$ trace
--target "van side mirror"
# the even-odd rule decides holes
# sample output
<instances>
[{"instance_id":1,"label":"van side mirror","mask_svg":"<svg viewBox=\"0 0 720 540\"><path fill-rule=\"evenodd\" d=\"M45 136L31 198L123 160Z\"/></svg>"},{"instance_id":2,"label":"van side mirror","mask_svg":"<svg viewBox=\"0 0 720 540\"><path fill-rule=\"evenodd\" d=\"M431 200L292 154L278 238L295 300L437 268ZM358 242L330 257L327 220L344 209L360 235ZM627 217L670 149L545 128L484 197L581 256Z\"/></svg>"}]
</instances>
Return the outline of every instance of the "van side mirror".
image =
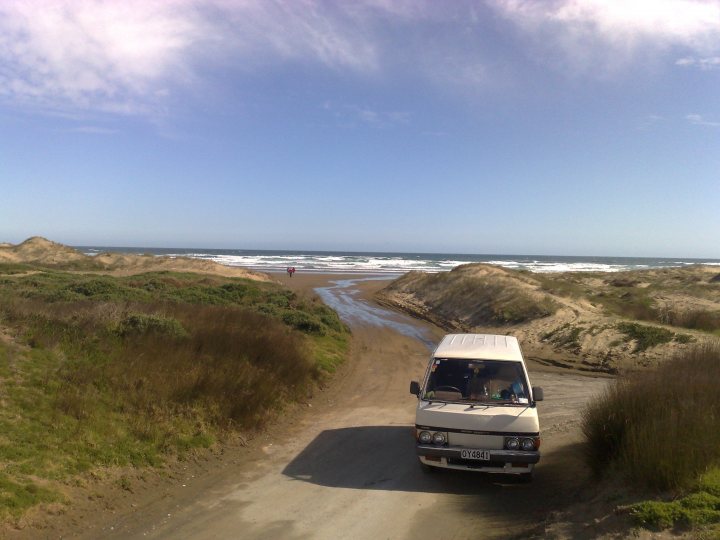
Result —
<instances>
[{"instance_id":1,"label":"van side mirror","mask_svg":"<svg viewBox=\"0 0 720 540\"><path fill-rule=\"evenodd\" d=\"M535 401L543 401L544 397L544 392L542 387L533 387L533 397Z\"/></svg>"},{"instance_id":2,"label":"van side mirror","mask_svg":"<svg viewBox=\"0 0 720 540\"><path fill-rule=\"evenodd\" d=\"M415 381L411 381L410 386L410 393L414 395L418 396L420 392L420 387L419 382Z\"/></svg>"}]
</instances>

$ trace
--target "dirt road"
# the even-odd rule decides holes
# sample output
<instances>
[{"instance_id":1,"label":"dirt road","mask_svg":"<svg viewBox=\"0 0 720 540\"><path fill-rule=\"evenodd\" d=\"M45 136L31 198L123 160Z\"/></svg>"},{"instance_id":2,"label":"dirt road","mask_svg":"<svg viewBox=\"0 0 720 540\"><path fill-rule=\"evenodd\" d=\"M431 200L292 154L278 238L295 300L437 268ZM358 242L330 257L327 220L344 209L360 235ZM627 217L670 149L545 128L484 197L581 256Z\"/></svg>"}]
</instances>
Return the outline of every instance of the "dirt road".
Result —
<instances>
[{"instance_id":1,"label":"dirt road","mask_svg":"<svg viewBox=\"0 0 720 540\"><path fill-rule=\"evenodd\" d=\"M300 412L292 414L240 453L234 463L198 478L187 478L185 484L144 506L116 515L85 533L87 538L241 538L245 539L306 538L400 539L405 538L505 538L529 531L542 535L544 519L552 512L564 509L584 489L586 476L578 450L579 409L591 395L601 390L608 380L564 372L547 372L530 365L531 384L544 387L546 399L539 407L543 439L543 456L532 485L498 481L478 474L447 471L431 474L422 473L415 459L413 433L415 397L408 393L409 380L421 378L428 356L428 344L440 338L439 330L373 305L366 299L382 282L370 281L358 283L345 283L319 291L322 297L340 312L353 329L352 357L329 387ZM296 289L321 284L312 277L296 276L292 284Z\"/></svg>"}]
</instances>

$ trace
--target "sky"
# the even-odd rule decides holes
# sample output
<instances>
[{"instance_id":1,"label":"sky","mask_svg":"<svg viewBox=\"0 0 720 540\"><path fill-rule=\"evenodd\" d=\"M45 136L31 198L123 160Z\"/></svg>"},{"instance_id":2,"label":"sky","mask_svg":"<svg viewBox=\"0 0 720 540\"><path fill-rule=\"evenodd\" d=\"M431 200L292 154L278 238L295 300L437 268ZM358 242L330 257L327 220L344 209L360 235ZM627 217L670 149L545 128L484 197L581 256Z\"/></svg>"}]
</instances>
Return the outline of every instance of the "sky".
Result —
<instances>
[{"instance_id":1,"label":"sky","mask_svg":"<svg viewBox=\"0 0 720 540\"><path fill-rule=\"evenodd\" d=\"M720 258L720 1L678 0L446 0L236 0L6 0L0 3L0 241L16 243L36 234L70 245L365 251Z\"/></svg>"}]
</instances>

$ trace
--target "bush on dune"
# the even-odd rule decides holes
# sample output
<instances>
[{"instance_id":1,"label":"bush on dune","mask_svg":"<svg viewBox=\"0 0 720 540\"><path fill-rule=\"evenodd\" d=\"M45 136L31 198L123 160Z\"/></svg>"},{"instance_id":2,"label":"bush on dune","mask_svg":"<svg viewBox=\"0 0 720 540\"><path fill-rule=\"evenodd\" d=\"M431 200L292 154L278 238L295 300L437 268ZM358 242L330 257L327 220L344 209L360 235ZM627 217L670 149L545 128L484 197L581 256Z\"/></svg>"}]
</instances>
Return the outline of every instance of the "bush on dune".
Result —
<instances>
[{"instance_id":1,"label":"bush on dune","mask_svg":"<svg viewBox=\"0 0 720 540\"><path fill-rule=\"evenodd\" d=\"M720 464L720 430L717 423L720 418L720 394L716 386L720 378L720 344L714 343L696 347L669 360L653 370L632 374L617 380L602 396L591 402L584 412L582 428L587 440L587 457L590 467L599 475L609 470L620 473L635 485L659 490L691 488L709 467Z\"/></svg>"},{"instance_id":2,"label":"bush on dune","mask_svg":"<svg viewBox=\"0 0 720 540\"><path fill-rule=\"evenodd\" d=\"M124 337L131 335L142 335L150 333L166 335L174 337L183 337L187 336L187 332L179 321L173 318L159 315L148 315L140 313L128 315L118 325L117 330L119 334Z\"/></svg>"},{"instance_id":3,"label":"bush on dune","mask_svg":"<svg viewBox=\"0 0 720 540\"><path fill-rule=\"evenodd\" d=\"M188 328L186 336L174 332L148 332L127 334L122 346L103 372L106 383L126 397L136 410L174 409L200 406L209 413L206 420L220 426L233 425L244 428L254 428L260 425L271 411L286 401L302 399L320 374L301 335L291 331L282 323L262 315L244 310L205 306L199 307L177 306L172 309L172 317L164 316L160 320L173 320L182 328Z\"/></svg>"},{"instance_id":4,"label":"bush on dune","mask_svg":"<svg viewBox=\"0 0 720 540\"><path fill-rule=\"evenodd\" d=\"M44 491L36 490L37 496L28 497L24 485L37 486L101 466L160 465L168 454L181 454L193 448L207 447L224 434L256 429L291 402L304 401L323 377L343 361L347 350L347 329L333 311L314 299L303 298L274 284L185 274L149 274L126 279L49 272L0 280L0 325L15 338L9 342L0 339L0 379L3 383L3 406L0 410L0 462L13 490L0 488L0 519L7 513L18 515L26 508L47 499Z\"/></svg>"},{"instance_id":5,"label":"bush on dune","mask_svg":"<svg viewBox=\"0 0 720 540\"><path fill-rule=\"evenodd\" d=\"M111 303L82 302L68 303L47 303L37 300L20 299L4 305L4 317L11 324L23 329L26 342L36 348L61 351L69 358L57 367L61 381L57 397L58 403L75 403L78 388L96 388L108 391L132 410L145 411L169 410L187 406L202 406L212 417L206 419L214 424L253 428L260 425L269 412L287 400L301 399L322 374L305 335L330 332L314 314L301 311L290 322L240 307L165 303L161 304L129 304L119 307ZM77 409L74 405L62 408Z\"/></svg>"}]
</instances>

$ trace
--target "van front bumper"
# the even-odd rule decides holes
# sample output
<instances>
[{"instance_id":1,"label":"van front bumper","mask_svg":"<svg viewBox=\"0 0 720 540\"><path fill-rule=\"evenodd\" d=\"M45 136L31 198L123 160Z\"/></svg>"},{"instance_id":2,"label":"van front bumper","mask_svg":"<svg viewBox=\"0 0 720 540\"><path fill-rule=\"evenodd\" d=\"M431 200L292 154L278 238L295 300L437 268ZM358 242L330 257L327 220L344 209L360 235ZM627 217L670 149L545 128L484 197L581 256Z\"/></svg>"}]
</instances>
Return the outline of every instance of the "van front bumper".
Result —
<instances>
[{"instance_id":1,"label":"van front bumper","mask_svg":"<svg viewBox=\"0 0 720 540\"><path fill-rule=\"evenodd\" d=\"M540 451L514 451L502 449L503 450L487 450L490 454L490 462L519 463L535 464L539 462L540 458ZM452 460L461 460L461 447L441 447L430 445L416 445L416 451L417 455L423 457L441 457ZM475 462L480 466L485 462L479 460Z\"/></svg>"}]
</instances>

